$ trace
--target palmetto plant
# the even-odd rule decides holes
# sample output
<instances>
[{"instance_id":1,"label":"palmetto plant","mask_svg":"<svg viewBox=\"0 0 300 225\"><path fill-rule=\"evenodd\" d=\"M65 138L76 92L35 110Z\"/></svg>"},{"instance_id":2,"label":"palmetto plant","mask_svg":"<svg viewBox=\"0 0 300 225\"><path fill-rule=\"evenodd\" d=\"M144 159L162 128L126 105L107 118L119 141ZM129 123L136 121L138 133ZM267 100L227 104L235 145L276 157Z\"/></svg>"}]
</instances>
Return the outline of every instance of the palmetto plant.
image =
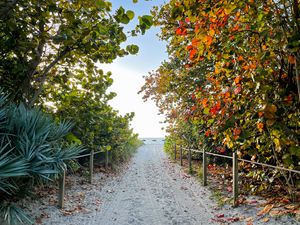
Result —
<instances>
[{"instance_id":1,"label":"palmetto plant","mask_svg":"<svg viewBox=\"0 0 300 225\"><path fill-rule=\"evenodd\" d=\"M27 191L36 185L54 180L67 166L67 162L79 154L83 150L82 147L68 145L63 141L63 137L70 131L72 124L66 121L57 123L49 116L37 109L28 109L22 104L18 105L12 104L8 104L6 101L7 96L3 94L0 89L0 203L0 223L14 224L31 223L30 219L11 203L13 198L15 200L22 196L26 195Z\"/></svg>"}]
</instances>

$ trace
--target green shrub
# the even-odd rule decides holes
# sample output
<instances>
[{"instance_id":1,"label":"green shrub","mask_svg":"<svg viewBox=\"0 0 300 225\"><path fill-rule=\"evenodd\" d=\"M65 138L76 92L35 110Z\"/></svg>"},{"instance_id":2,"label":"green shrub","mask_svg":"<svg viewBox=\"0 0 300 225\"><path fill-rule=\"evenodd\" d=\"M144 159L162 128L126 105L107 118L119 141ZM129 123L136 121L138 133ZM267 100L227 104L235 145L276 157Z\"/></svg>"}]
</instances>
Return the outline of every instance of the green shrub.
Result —
<instances>
[{"instance_id":1,"label":"green shrub","mask_svg":"<svg viewBox=\"0 0 300 225\"><path fill-rule=\"evenodd\" d=\"M8 104L6 101L7 96L2 94L0 89L0 184L0 201L2 202L0 208L0 217L6 224L16 224L31 223L27 216L23 214L21 210L16 208L11 202L20 198L27 196L31 189L37 185L51 181L57 178L60 173L67 168L67 162L79 154L84 149L74 145L70 146L61 139L69 132L72 127L71 123L66 121L57 123L49 116L37 109L28 109L22 104L17 105L13 104Z\"/></svg>"}]
</instances>

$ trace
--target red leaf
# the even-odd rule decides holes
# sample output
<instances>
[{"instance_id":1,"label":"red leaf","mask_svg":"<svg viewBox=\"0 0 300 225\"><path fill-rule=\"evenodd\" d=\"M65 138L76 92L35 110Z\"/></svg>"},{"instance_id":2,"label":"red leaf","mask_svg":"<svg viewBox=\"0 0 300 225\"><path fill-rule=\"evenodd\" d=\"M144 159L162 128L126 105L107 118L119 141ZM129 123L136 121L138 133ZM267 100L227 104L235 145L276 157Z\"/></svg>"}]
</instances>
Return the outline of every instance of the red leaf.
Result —
<instances>
[{"instance_id":1,"label":"red leaf","mask_svg":"<svg viewBox=\"0 0 300 225\"><path fill-rule=\"evenodd\" d=\"M210 130L207 130L205 133L206 138L207 137L210 136L210 132L211 134Z\"/></svg>"},{"instance_id":2,"label":"red leaf","mask_svg":"<svg viewBox=\"0 0 300 225\"><path fill-rule=\"evenodd\" d=\"M216 217L219 218L223 218L224 216L224 214L217 214Z\"/></svg>"},{"instance_id":3,"label":"red leaf","mask_svg":"<svg viewBox=\"0 0 300 225\"><path fill-rule=\"evenodd\" d=\"M176 34L179 35L183 34L182 33L182 29L181 28L177 28L176 30Z\"/></svg>"}]
</instances>

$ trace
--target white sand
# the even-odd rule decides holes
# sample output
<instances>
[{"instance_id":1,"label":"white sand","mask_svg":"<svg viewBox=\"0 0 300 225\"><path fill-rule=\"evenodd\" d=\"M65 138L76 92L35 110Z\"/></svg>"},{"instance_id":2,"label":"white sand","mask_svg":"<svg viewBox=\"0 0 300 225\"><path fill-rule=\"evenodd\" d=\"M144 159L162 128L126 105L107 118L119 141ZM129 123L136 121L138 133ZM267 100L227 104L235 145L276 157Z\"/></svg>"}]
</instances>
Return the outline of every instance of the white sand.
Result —
<instances>
[{"instance_id":1,"label":"white sand","mask_svg":"<svg viewBox=\"0 0 300 225\"><path fill-rule=\"evenodd\" d=\"M95 174L95 181L93 185L88 184L82 181L82 178L72 177L71 181L77 184L72 183L67 192L66 205L66 209L61 211L56 208L56 196L54 192L44 198L26 205L32 210L31 214L36 217L39 224L52 225L194 225L221 224L213 220L219 214L224 214L224 219L239 217L240 221L235 222L234 224L248 224L243 218L253 217L253 224L299 224L292 218L282 218L278 220L272 219L266 223L261 221L256 215L259 209L247 206L243 206L235 209L227 206L220 210L216 210L216 204L211 199L211 192L206 188L202 187L196 179L185 174L178 165L170 162L162 150L163 145L158 142L151 142L141 147L124 173L117 176L108 177L102 173Z\"/></svg>"}]
</instances>

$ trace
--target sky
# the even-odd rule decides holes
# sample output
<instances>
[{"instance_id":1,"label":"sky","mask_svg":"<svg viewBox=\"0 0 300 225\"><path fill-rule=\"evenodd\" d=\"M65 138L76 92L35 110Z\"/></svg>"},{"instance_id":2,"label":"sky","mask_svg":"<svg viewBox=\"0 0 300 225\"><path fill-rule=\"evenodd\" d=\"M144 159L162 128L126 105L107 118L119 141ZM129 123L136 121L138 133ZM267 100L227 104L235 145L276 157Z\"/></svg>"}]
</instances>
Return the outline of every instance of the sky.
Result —
<instances>
[{"instance_id":1,"label":"sky","mask_svg":"<svg viewBox=\"0 0 300 225\"><path fill-rule=\"evenodd\" d=\"M140 49L138 55L131 55L116 59L112 64L104 64L100 67L106 72L111 70L114 81L112 87L108 90L117 93L117 95L114 99L110 101L110 104L123 115L129 112L134 112L135 116L131 124L134 132L138 133L140 137L161 137L165 136L165 132L162 128L164 119L163 115L158 115L158 109L153 101L144 102L142 99L142 94L137 94L144 83L143 76L147 75L148 73L157 69L163 60L167 60L166 43L160 41L157 35L159 28L152 28L148 30L145 35L140 35L137 37L128 38L126 44L134 44L138 45ZM129 29L135 27L139 15L144 15L149 14L153 6L162 4L164 0L154 0L150 1L140 0L135 4L130 0L111 0L114 10L121 6L126 10L133 10L135 13L135 19L130 24L125 26L125 29Z\"/></svg>"}]
</instances>

